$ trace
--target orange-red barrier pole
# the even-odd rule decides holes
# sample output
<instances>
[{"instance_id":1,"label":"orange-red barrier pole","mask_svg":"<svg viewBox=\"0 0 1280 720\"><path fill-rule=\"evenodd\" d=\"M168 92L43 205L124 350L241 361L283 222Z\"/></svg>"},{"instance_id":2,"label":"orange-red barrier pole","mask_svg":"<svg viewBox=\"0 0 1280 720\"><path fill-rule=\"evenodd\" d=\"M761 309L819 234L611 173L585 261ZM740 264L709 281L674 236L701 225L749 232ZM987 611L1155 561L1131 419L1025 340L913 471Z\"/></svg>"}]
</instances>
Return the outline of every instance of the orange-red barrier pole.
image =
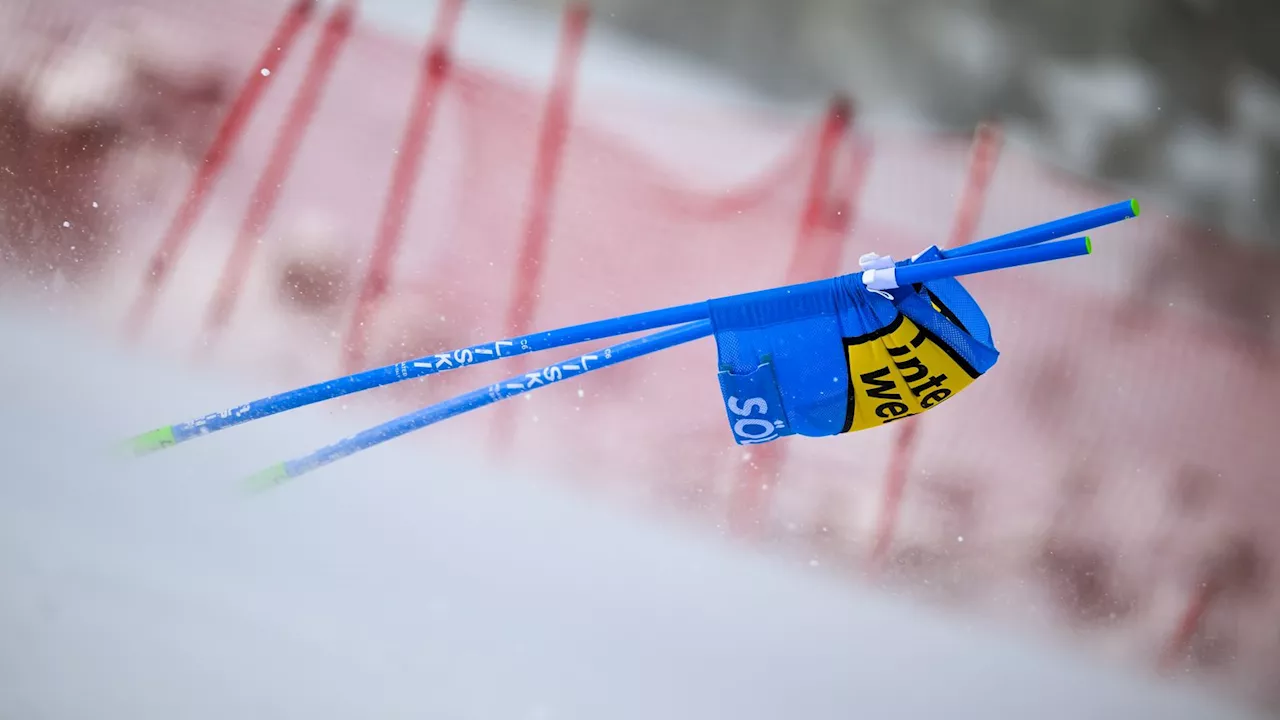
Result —
<instances>
[{"instance_id":1,"label":"orange-red barrier pole","mask_svg":"<svg viewBox=\"0 0 1280 720\"><path fill-rule=\"evenodd\" d=\"M347 372L355 372L363 366L368 349L367 329L376 316L381 302L387 292L392 266L400 246L404 228L433 126L437 101L448 78L451 64L450 50L462 7L462 0L444 0L438 8L432 35L424 49L417 82L371 253L369 265L362 282L345 340L344 365Z\"/></svg>"},{"instance_id":2,"label":"orange-red barrier pole","mask_svg":"<svg viewBox=\"0 0 1280 720\"><path fill-rule=\"evenodd\" d=\"M830 105L819 137L816 158L811 174L804 207L785 278L786 283L796 283L838 274L839 251L843 246L843 235L834 244L835 253L825 231L829 228L828 215L833 205L831 189L836 172L836 159L852 121L852 105L847 99L838 96Z\"/></svg>"},{"instance_id":3,"label":"orange-red barrier pole","mask_svg":"<svg viewBox=\"0 0 1280 720\"><path fill-rule=\"evenodd\" d=\"M320 39L310 60L300 87L281 125L266 164L253 191L231 252L226 261L213 297L207 308L204 320L202 346L211 346L217 341L229 320L247 273L261 234L269 224L289 175L306 132L312 121L341 50L350 36L355 22L355 0L347 0L336 8L326 22Z\"/></svg>"},{"instance_id":4,"label":"orange-red barrier pole","mask_svg":"<svg viewBox=\"0 0 1280 720\"><path fill-rule=\"evenodd\" d=\"M1257 547L1246 537L1231 538L1217 553L1208 558L1200 574L1200 582L1193 588L1185 608L1167 642L1158 664L1159 670L1168 673L1186 660L1197 635L1203 632L1206 620L1212 607L1233 597L1241 601L1255 594L1261 589L1266 567Z\"/></svg>"},{"instance_id":5,"label":"orange-red barrier pole","mask_svg":"<svg viewBox=\"0 0 1280 720\"><path fill-rule=\"evenodd\" d=\"M984 122L977 128L973 139L965 182L946 247L954 247L971 242L974 238L997 164L1002 143L1002 134L998 126ZM881 509L869 562L869 570L876 573L882 569L892 543L909 470L917 445L920 418L908 418L898 424L889 464L886 473Z\"/></svg>"},{"instance_id":6,"label":"orange-red barrier pole","mask_svg":"<svg viewBox=\"0 0 1280 720\"><path fill-rule=\"evenodd\" d=\"M1164 673L1172 672L1185 658L1193 640L1201 628L1211 606L1220 589L1216 583L1205 582L1197 586L1191 594L1187 605L1174 628L1158 661L1158 669Z\"/></svg>"},{"instance_id":7,"label":"orange-red barrier pole","mask_svg":"<svg viewBox=\"0 0 1280 720\"><path fill-rule=\"evenodd\" d=\"M297 0L288 10L260 55L219 126L201 161L191 185L174 217L150 259L137 296L126 317L123 330L127 338L135 339L142 333L154 310L156 299L166 283L175 261L184 247L196 222L206 205L210 192L222 173L251 116L265 93L271 76L279 71L302 29L315 11L315 0Z\"/></svg>"},{"instance_id":8,"label":"orange-red barrier pole","mask_svg":"<svg viewBox=\"0 0 1280 720\"><path fill-rule=\"evenodd\" d=\"M513 337L531 332L537 309L538 289L547 252L547 240L564 151L568 138L577 76L590 16L590 7L584 2L573 2L566 6L553 80L544 108L536 154L530 199L515 266L512 293L506 316L507 333ZM506 447L513 431L511 409L504 407L496 412L492 434L494 448Z\"/></svg>"},{"instance_id":9,"label":"orange-red barrier pole","mask_svg":"<svg viewBox=\"0 0 1280 720\"><path fill-rule=\"evenodd\" d=\"M852 105L847 99L838 97L830 105L818 137L816 156L796 237L784 282L790 284L838 274L841 253L848 228L832 227L832 210L838 205L833 202L833 187L839 151L852 122ZM765 510L763 501L764 493L774 482L785 462L786 448L780 442L750 447L750 460L742 465L729 499L728 518L731 531L740 536L753 534L759 526ZM847 216L842 213L836 224L842 224ZM855 168L851 174L855 178L861 171ZM837 235L829 230L840 230Z\"/></svg>"},{"instance_id":10,"label":"orange-red barrier pole","mask_svg":"<svg viewBox=\"0 0 1280 720\"><path fill-rule=\"evenodd\" d=\"M953 248L971 242L975 239L978 226L995 172L1003 143L1003 132L996 123L982 123L977 128L972 142L968 172L958 205L958 209L945 247Z\"/></svg>"},{"instance_id":11,"label":"orange-red barrier pole","mask_svg":"<svg viewBox=\"0 0 1280 720\"><path fill-rule=\"evenodd\" d=\"M881 506L869 561L869 568L873 573L882 570L894 537L907 477L919 432L919 421L913 417L901 422L895 435L885 482Z\"/></svg>"}]
</instances>

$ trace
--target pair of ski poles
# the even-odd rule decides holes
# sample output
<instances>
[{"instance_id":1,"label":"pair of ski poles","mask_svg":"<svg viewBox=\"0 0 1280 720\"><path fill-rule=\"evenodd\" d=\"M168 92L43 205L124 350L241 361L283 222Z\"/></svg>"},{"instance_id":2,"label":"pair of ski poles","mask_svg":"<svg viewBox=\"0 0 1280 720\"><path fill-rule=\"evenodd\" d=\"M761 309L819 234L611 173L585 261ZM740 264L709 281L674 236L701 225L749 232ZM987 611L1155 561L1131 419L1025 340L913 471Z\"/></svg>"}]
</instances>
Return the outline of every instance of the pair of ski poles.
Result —
<instances>
[{"instance_id":1,"label":"pair of ski poles","mask_svg":"<svg viewBox=\"0 0 1280 720\"><path fill-rule=\"evenodd\" d=\"M554 348L652 330L656 332L541 368L415 411L343 439L307 455L273 465L249 478L250 487L265 489L413 431L539 388L712 335L707 301L703 301L570 326L431 355L349 375L269 396L185 422L165 426L134 437L130 442L134 454L143 455L248 422L323 401L411 379ZM1090 254L1092 249L1089 237L1061 238L1138 216L1139 204L1132 199L940 252L941 258L892 268L896 287Z\"/></svg>"}]
</instances>

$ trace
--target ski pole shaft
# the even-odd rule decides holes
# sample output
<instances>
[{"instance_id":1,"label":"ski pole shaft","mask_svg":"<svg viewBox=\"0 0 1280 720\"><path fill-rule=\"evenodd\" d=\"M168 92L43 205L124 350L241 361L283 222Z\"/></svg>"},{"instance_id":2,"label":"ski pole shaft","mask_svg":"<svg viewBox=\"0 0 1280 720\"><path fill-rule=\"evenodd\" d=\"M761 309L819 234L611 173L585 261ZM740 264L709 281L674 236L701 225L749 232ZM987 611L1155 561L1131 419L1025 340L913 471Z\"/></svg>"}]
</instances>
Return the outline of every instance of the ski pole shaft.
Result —
<instances>
[{"instance_id":1,"label":"ski pole shaft","mask_svg":"<svg viewBox=\"0 0 1280 720\"><path fill-rule=\"evenodd\" d=\"M308 405L402 381L496 360L584 342L655 329L707 318L706 302L699 302L565 327L431 355L346 376L269 396L185 422L162 427L134 437L130 442L134 454L145 454L244 423Z\"/></svg>"},{"instance_id":2,"label":"ski pole shaft","mask_svg":"<svg viewBox=\"0 0 1280 720\"><path fill-rule=\"evenodd\" d=\"M1092 247L1088 236L967 256L893 268L898 286L902 286L942 279L1086 255L1091 253Z\"/></svg>"},{"instance_id":3,"label":"ski pole shaft","mask_svg":"<svg viewBox=\"0 0 1280 720\"><path fill-rule=\"evenodd\" d=\"M1083 232L1138 216L1140 212L1139 203L1134 199L1130 199L1006 234L941 251L942 258L947 259L971 256L994 251L1033 245Z\"/></svg>"},{"instance_id":4,"label":"ski pole shaft","mask_svg":"<svg viewBox=\"0 0 1280 720\"><path fill-rule=\"evenodd\" d=\"M274 465L252 476L248 482L253 489L265 489L411 432L479 408L526 393L537 388L579 377L584 374L708 336L712 333L711 320L704 319L625 342L563 362L553 364L465 394L402 416L339 441L305 456Z\"/></svg>"}]
</instances>

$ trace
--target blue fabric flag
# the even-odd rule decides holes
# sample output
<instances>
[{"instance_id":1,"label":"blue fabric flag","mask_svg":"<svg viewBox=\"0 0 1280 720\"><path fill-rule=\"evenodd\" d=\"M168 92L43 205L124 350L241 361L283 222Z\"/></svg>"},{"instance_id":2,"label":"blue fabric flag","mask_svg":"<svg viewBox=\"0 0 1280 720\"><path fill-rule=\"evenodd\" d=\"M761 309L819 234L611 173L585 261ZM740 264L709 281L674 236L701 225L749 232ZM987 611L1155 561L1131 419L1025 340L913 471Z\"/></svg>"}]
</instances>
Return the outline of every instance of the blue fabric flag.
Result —
<instances>
[{"instance_id":1,"label":"blue fabric flag","mask_svg":"<svg viewBox=\"0 0 1280 720\"><path fill-rule=\"evenodd\" d=\"M786 435L828 436L880 426L931 409L959 392L994 365L998 357L987 320L980 307L956 279L946 279L885 291L869 290L856 274L815 282L709 301L710 315L718 350L720 385L734 439L740 445L765 443ZM934 247L897 266L939 259L941 253Z\"/></svg>"}]
</instances>

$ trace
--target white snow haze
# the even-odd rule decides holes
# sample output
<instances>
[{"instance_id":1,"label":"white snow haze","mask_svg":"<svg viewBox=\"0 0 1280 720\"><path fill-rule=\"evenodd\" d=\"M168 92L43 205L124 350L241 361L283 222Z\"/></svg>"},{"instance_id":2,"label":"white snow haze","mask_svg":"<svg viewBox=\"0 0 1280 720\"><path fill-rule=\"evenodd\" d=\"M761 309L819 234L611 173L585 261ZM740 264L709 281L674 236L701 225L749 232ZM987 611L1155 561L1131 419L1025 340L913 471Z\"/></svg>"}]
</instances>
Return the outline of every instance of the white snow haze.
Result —
<instances>
[{"instance_id":1,"label":"white snow haze","mask_svg":"<svg viewBox=\"0 0 1280 720\"><path fill-rule=\"evenodd\" d=\"M245 494L238 479L261 466L336 439L368 419L336 417L332 410L232 429L142 459L122 456L117 444L137 431L253 396L264 388L239 388L122 351L91 333L38 313L6 310L1 321L7 349L0 356L0 708L0 718L584 718L1202 718L1240 717L1200 695L1075 657L828 578L804 564L770 559L724 541L615 512L522 474L499 471L466 452L402 439L260 495Z\"/></svg>"}]
</instances>

